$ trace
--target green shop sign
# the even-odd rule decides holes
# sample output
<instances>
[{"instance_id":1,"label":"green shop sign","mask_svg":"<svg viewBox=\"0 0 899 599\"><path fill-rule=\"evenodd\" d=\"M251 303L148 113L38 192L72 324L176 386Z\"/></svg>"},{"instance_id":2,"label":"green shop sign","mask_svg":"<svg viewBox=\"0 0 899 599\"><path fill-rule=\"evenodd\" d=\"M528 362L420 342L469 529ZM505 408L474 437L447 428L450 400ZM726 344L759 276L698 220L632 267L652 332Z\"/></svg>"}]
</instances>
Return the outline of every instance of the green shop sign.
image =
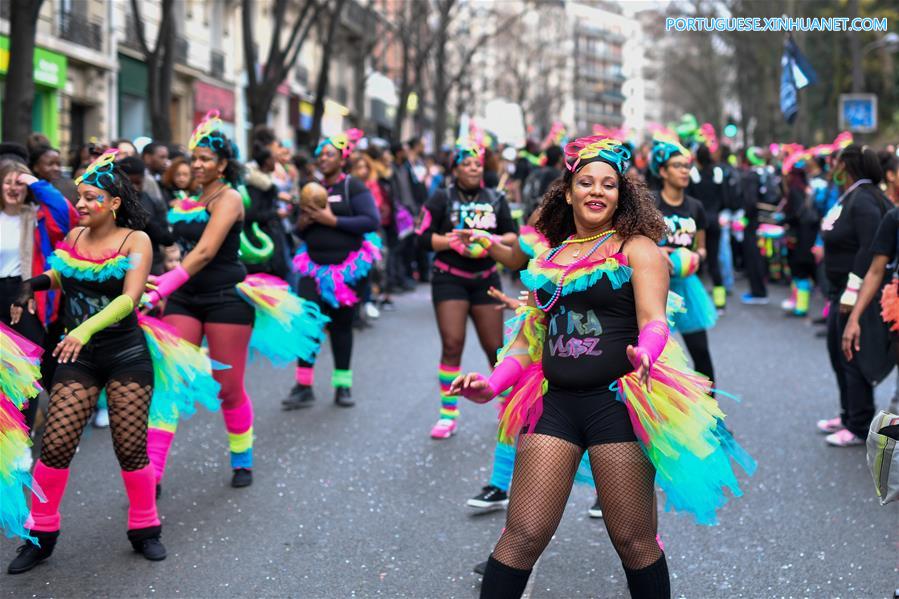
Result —
<instances>
[{"instance_id":1,"label":"green shop sign","mask_svg":"<svg viewBox=\"0 0 899 599\"><path fill-rule=\"evenodd\" d=\"M34 80L36 84L57 89L64 88L67 76L67 58L63 55L35 46L33 61L34 65ZM10 42L7 36L0 35L0 75L5 75L8 70L10 55L9 46Z\"/></svg>"}]
</instances>

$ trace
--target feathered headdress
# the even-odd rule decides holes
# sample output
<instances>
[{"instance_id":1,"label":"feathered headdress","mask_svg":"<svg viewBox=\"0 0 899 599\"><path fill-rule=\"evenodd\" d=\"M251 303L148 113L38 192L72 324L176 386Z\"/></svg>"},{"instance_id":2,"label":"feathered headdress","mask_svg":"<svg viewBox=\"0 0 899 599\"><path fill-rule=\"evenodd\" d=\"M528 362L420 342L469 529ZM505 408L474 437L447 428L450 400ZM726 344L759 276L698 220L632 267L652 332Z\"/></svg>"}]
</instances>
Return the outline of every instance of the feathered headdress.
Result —
<instances>
[{"instance_id":1,"label":"feathered headdress","mask_svg":"<svg viewBox=\"0 0 899 599\"><path fill-rule=\"evenodd\" d=\"M314 155L317 157L326 145L330 145L340 151L343 158L349 157L355 147L364 136L364 131L354 128L341 133L322 139L314 151Z\"/></svg>"},{"instance_id":2,"label":"feathered headdress","mask_svg":"<svg viewBox=\"0 0 899 599\"><path fill-rule=\"evenodd\" d=\"M118 148L112 148L107 150L90 164L81 176L74 181L76 185L83 183L97 187L102 189L106 189L105 185L114 183L114 176L113 172L115 165L115 157L118 152Z\"/></svg>"},{"instance_id":3,"label":"feathered headdress","mask_svg":"<svg viewBox=\"0 0 899 599\"><path fill-rule=\"evenodd\" d=\"M598 136L589 136L577 139L567 144L564 149L566 166L571 172L575 172L590 162L600 161L605 162L614 168L619 175L623 175L628 168L631 152L619 140L611 138Z\"/></svg>"},{"instance_id":4,"label":"feathered headdress","mask_svg":"<svg viewBox=\"0 0 899 599\"><path fill-rule=\"evenodd\" d=\"M470 139L465 139L459 138L456 143L453 160L454 165L461 164L466 158L471 157L477 158L483 164L485 153L485 149L482 145L475 141Z\"/></svg>"},{"instance_id":5,"label":"feathered headdress","mask_svg":"<svg viewBox=\"0 0 899 599\"><path fill-rule=\"evenodd\" d=\"M223 131L223 123L219 117L219 112L216 110L210 110L195 129L190 138L188 147L191 152L198 147L207 147L215 151L220 151L226 148L228 143Z\"/></svg>"},{"instance_id":6,"label":"feathered headdress","mask_svg":"<svg viewBox=\"0 0 899 599\"><path fill-rule=\"evenodd\" d=\"M680 144L662 140L655 140L650 153L649 167L652 174L658 177L660 168L665 165L672 156L679 154L686 156L687 158L691 158L691 153L684 147Z\"/></svg>"}]
</instances>

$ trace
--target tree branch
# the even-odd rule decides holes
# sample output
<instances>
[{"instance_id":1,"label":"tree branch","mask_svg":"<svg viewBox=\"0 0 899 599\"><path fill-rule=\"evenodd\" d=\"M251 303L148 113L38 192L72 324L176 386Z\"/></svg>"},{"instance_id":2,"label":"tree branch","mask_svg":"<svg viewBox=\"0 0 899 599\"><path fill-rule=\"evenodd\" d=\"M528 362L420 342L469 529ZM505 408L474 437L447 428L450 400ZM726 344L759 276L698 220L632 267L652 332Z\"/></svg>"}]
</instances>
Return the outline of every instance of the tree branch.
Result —
<instances>
[{"instance_id":1,"label":"tree branch","mask_svg":"<svg viewBox=\"0 0 899 599\"><path fill-rule=\"evenodd\" d=\"M253 0L242 0L242 23L243 45L245 60L245 66L248 77L248 87L251 92L255 91L258 85L256 73L256 65L257 59L253 39L253 22L252 18L253 6Z\"/></svg>"},{"instance_id":2,"label":"tree branch","mask_svg":"<svg viewBox=\"0 0 899 599\"><path fill-rule=\"evenodd\" d=\"M145 55L149 55L151 53L147 44L144 31L144 25L139 6L139 0L131 0L131 4L137 37L140 46Z\"/></svg>"}]
</instances>

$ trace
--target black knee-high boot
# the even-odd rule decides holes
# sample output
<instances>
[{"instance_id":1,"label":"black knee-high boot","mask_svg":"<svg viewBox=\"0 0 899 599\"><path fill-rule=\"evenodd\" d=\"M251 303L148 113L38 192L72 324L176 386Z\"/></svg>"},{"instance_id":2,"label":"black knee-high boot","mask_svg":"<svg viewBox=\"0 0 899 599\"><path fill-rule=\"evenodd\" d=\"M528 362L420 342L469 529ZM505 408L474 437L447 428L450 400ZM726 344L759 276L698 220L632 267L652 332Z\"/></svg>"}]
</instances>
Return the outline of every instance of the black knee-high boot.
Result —
<instances>
[{"instance_id":1,"label":"black knee-high boot","mask_svg":"<svg viewBox=\"0 0 899 599\"><path fill-rule=\"evenodd\" d=\"M488 560L481 587L480 599L519 599L525 590L531 571L513 568L498 561L491 555Z\"/></svg>"},{"instance_id":2,"label":"black knee-high boot","mask_svg":"<svg viewBox=\"0 0 899 599\"><path fill-rule=\"evenodd\" d=\"M666 559L664 553L656 562L644 568L635 570L624 568L630 592L632 599L670 599L670 583Z\"/></svg>"}]
</instances>

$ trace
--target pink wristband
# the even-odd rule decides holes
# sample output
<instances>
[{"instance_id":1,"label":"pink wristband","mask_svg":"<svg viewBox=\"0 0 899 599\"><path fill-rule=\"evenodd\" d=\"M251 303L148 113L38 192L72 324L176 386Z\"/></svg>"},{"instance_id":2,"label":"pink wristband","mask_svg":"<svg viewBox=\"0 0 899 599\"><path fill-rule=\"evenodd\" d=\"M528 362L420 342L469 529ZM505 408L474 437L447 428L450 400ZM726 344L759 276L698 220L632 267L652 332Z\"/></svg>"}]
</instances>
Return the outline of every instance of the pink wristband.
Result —
<instances>
[{"instance_id":1,"label":"pink wristband","mask_svg":"<svg viewBox=\"0 0 899 599\"><path fill-rule=\"evenodd\" d=\"M148 294L153 300L154 305L159 300L167 297L189 280L190 276L183 266L179 265L174 269L163 274L157 277L156 282L156 288Z\"/></svg>"},{"instance_id":2,"label":"pink wristband","mask_svg":"<svg viewBox=\"0 0 899 599\"><path fill-rule=\"evenodd\" d=\"M520 378L524 370L520 362L513 357L508 356L496 366L487 381L495 397L514 385Z\"/></svg>"},{"instance_id":3,"label":"pink wristband","mask_svg":"<svg viewBox=\"0 0 899 599\"><path fill-rule=\"evenodd\" d=\"M642 364L643 355L649 358L650 366L654 364L663 351L669 337L669 327L665 322L658 320L648 322L642 329L639 334L637 346L635 350L637 354L633 364L634 368L639 368Z\"/></svg>"}]
</instances>

